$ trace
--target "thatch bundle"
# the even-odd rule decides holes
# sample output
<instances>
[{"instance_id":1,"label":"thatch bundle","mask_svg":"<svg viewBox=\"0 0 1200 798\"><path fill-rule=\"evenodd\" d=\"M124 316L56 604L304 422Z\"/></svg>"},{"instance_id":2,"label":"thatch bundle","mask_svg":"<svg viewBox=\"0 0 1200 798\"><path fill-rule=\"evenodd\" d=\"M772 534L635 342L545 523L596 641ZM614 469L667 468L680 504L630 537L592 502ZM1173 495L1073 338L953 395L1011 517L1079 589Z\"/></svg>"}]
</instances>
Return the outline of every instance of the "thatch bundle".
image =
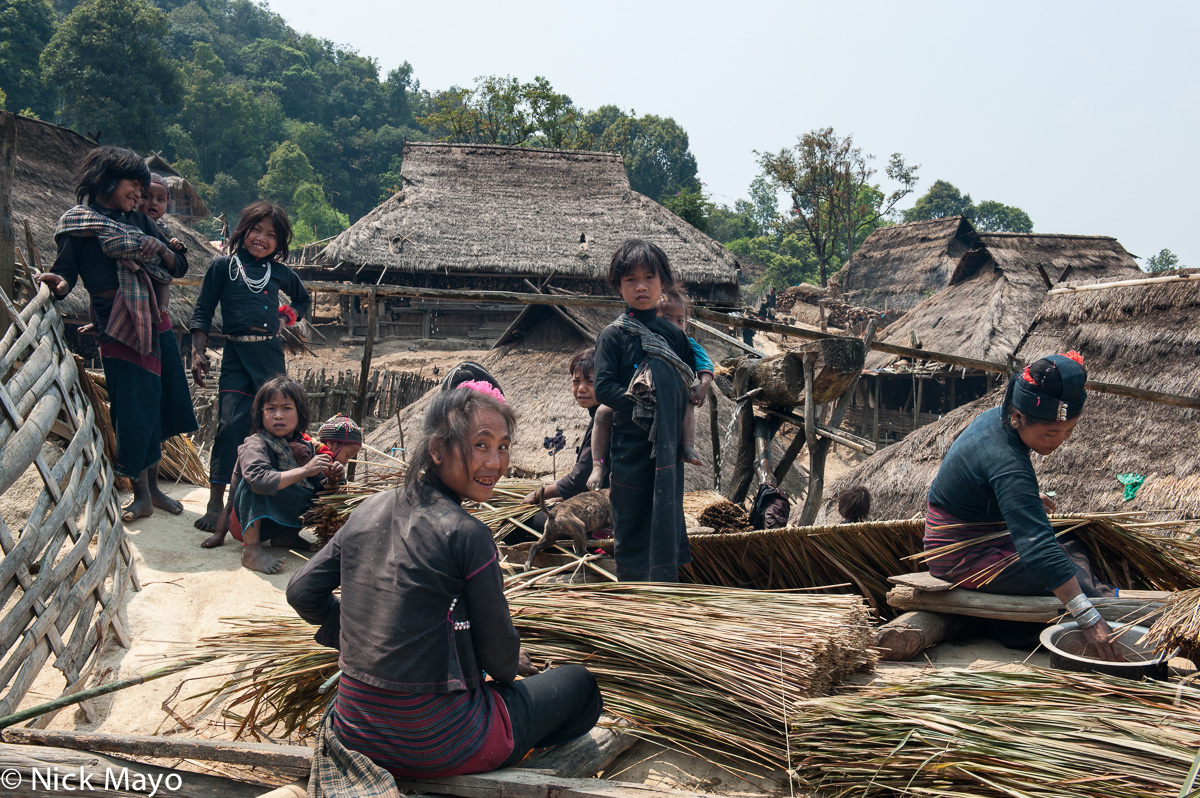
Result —
<instances>
[{"instance_id":1,"label":"thatch bundle","mask_svg":"<svg viewBox=\"0 0 1200 798\"><path fill-rule=\"evenodd\" d=\"M879 615L891 616L885 597L891 586L887 578L921 569L927 560L946 553L946 549L923 552L924 519L916 519L774 529L730 534L695 535L690 538L693 561L681 569L681 577L695 583L764 589L797 589L849 584L851 589L865 596ZM1059 535L1074 533L1087 549L1100 578L1123 589L1181 590L1200 586L1200 542L1170 534L1177 523L1147 524L1127 515L1090 514L1050 518Z\"/></svg>"},{"instance_id":2,"label":"thatch bundle","mask_svg":"<svg viewBox=\"0 0 1200 798\"><path fill-rule=\"evenodd\" d=\"M700 526L709 528L718 533L747 531L751 529L748 512L741 505L731 502L715 491L696 491L685 494L683 503L684 515L694 518Z\"/></svg>"},{"instance_id":3,"label":"thatch bundle","mask_svg":"<svg viewBox=\"0 0 1200 798\"><path fill-rule=\"evenodd\" d=\"M1195 663L1200 662L1200 588L1178 592L1157 616L1144 639L1139 641L1142 645L1152 647L1158 654L1170 654L1178 649L1179 655L1191 660Z\"/></svg>"},{"instance_id":4,"label":"thatch bundle","mask_svg":"<svg viewBox=\"0 0 1200 798\"><path fill-rule=\"evenodd\" d=\"M583 662L599 679L608 714L627 721L632 734L697 753L730 755L750 769L773 769L787 762L786 711L799 699L824 694L846 675L874 664L868 612L857 597L635 583L560 586L540 589L516 589L507 597L523 646L537 665ZM309 734L332 693L320 694L318 689L337 673L337 652L314 643L312 627L298 618L228 618L229 631L203 640L183 656L220 656L235 673L222 687L199 695L207 699L194 718L219 705L221 718L238 723L237 736L264 732Z\"/></svg>"},{"instance_id":5,"label":"thatch bundle","mask_svg":"<svg viewBox=\"0 0 1200 798\"><path fill-rule=\"evenodd\" d=\"M1200 692L1190 687L1054 671L1018 672L938 671L916 683L868 686L842 695L803 702L793 722L792 761L800 784L830 798L905 795L988 798L1116 798L1193 795L1190 770L1200 748Z\"/></svg>"}]
</instances>

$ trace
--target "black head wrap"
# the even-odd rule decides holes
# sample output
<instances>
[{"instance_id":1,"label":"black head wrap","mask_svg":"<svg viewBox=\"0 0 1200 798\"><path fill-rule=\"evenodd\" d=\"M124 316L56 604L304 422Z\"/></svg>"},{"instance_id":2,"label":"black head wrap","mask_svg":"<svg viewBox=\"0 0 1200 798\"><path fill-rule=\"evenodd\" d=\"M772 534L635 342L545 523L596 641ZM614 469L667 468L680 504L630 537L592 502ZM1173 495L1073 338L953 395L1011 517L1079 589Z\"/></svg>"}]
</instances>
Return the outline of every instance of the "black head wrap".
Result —
<instances>
[{"instance_id":1,"label":"black head wrap","mask_svg":"<svg viewBox=\"0 0 1200 798\"><path fill-rule=\"evenodd\" d=\"M1085 385L1088 373L1082 364L1082 357L1075 352L1048 356L1026 368L1010 380L1009 399L1013 408L1030 418L1046 421L1064 421L1080 416L1086 399ZM1032 376L1034 372L1040 373L1040 378Z\"/></svg>"},{"instance_id":2,"label":"black head wrap","mask_svg":"<svg viewBox=\"0 0 1200 798\"><path fill-rule=\"evenodd\" d=\"M464 361L452 369L443 380L441 387L442 391L455 389L462 383L472 381L486 382L502 394L503 390L495 378L481 365L472 361Z\"/></svg>"}]
</instances>

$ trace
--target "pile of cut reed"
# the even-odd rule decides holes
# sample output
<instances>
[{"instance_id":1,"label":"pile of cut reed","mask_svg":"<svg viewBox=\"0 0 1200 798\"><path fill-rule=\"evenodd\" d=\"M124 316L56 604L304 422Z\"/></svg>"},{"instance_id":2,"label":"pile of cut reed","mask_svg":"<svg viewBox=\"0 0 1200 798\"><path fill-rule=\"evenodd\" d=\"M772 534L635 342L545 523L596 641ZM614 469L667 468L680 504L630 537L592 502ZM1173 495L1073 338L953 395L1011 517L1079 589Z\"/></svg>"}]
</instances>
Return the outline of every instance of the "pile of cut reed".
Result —
<instances>
[{"instance_id":1,"label":"pile of cut reed","mask_svg":"<svg viewBox=\"0 0 1200 798\"><path fill-rule=\"evenodd\" d=\"M1141 683L1109 677L1040 670L1031 672L940 671L914 683L863 687L842 695L802 702L794 719L791 746L793 767L801 786L831 798L905 795L956 798L1118 798L1193 795L1190 779L1200 744L1200 690L1151 681Z\"/></svg>"},{"instance_id":2,"label":"pile of cut reed","mask_svg":"<svg viewBox=\"0 0 1200 798\"><path fill-rule=\"evenodd\" d=\"M1177 593L1158 614L1148 633L1140 643L1151 647L1159 654L1169 654L1178 649L1180 655L1200 665L1200 588Z\"/></svg>"},{"instance_id":3,"label":"pile of cut reed","mask_svg":"<svg viewBox=\"0 0 1200 798\"><path fill-rule=\"evenodd\" d=\"M787 711L800 699L823 694L846 675L874 664L868 611L856 596L765 592L694 586L631 583L557 586L513 591L507 598L524 647L537 665L583 663L599 678L608 714L628 721L633 734L697 754L731 756L745 769L759 771L783 767L787 761ZM337 671L337 653L313 642L313 627L296 618L226 618L230 630L203 640L181 658L217 655L231 666L232 676L220 688L193 697L207 699L192 715L194 719L218 706L220 717L235 724L237 735L310 733L333 692L317 692Z\"/></svg>"},{"instance_id":4,"label":"pile of cut reed","mask_svg":"<svg viewBox=\"0 0 1200 798\"><path fill-rule=\"evenodd\" d=\"M751 529L748 513L742 506L729 501L722 495L714 491L696 491L685 494L683 504L684 513L695 519L700 526L708 527L718 533L747 531Z\"/></svg>"},{"instance_id":5,"label":"pile of cut reed","mask_svg":"<svg viewBox=\"0 0 1200 798\"><path fill-rule=\"evenodd\" d=\"M694 561L680 570L682 578L698 583L769 589L796 589L848 583L866 598L882 617L892 614L886 603L890 577L915 571L932 558L952 554L959 544L923 552L924 519L913 519L763 530L742 533L693 536L690 540ZM1049 519L1059 535L1073 533L1087 549L1101 579L1124 589L1182 590L1200 586L1200 542L1175 534L1183 522L1151 522L1140 513L1058 515ZM1009 537L1005 531L992 536L997 539Z\"/></svg>"}]
</instances>

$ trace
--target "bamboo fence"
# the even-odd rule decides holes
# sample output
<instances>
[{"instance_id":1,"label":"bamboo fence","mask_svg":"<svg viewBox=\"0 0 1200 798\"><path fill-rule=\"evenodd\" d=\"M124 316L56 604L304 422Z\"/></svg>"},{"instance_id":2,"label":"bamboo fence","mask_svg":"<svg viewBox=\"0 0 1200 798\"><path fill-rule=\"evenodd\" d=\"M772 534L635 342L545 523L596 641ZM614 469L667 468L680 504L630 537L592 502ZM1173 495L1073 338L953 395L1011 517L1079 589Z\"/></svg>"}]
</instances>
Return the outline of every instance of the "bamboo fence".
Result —
<instances>
[{"instance_id":1,"label":"bamboo fence","mask_svg":"<svg viewBox=\"0 0 1200 798\"><path fill-rule=\"evenodd\" d=\"M129 585L139 590L132 554L122 526L111 461L106 457L95 409L83 388L80 370L65 341L63 323L45 286L19 311L2 291L0 303L13 323L0 341L0 495L33 467L44 484L24 525L16 534L0 516L0 606L8 607L0 622L0 716L14 712L51 656L66 680L64 695L79 691L97 663L97 655L111 632L123 647L131 641L117 614ZM68 441L60 459L51 467L42 452L51 432ZM82 706L91 717L92 708L85 702Z\"/></svg>"},{"instance_id":2,"label":"bamboo fence","mask_svg":"<svg viewBox=\"0 0 1200 798\"><path fill-rule=\"evenodd\" d=\"M310 417L315 421L323 420L337 413L350 414L359 393L359 369L327 373L325 369L308 369L293 376L304 386L309 399ZM364 417L390 418L436 385L436 381L414 372L373 369L368 381Z\"/></svg>"}]
</instances>

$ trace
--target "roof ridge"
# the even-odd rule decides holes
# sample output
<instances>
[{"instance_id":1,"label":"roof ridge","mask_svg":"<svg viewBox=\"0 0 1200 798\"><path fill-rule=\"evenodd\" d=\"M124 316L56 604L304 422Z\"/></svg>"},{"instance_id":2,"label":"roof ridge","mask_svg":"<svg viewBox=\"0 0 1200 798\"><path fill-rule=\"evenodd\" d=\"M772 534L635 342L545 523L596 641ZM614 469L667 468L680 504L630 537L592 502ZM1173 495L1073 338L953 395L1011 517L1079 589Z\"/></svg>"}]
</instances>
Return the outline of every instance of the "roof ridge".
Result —
<instances>
[{"instance_id":1,"label":"roof ridge","mask_svg":"<svg viewBox=\"0 0 1200 798\"><path fill-rule=\"evenodd\" d=\"M536 153L587 156L603 156L610 159L622 157L620 153L591 150L533 147L476 143L434 142L404 142L404 148L422 148L475 149L499 150L526 153Z\"/></svg>"}]
</instances>

